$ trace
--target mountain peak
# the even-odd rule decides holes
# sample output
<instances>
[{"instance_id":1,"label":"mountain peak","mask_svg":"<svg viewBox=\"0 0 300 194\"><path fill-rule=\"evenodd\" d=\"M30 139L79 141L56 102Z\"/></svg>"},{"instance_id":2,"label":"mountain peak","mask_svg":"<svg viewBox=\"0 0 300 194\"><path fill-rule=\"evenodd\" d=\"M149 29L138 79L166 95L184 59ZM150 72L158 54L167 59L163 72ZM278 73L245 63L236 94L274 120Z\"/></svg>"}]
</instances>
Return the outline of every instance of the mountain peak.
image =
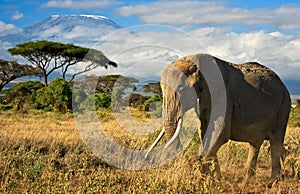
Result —
<instances>
[{"instance_id":1,"label":"mountain peak","mask_svg":"<svg viewBox=\"0 0 300 194\"><path fill-rule=\"evenodd\" d=\"M12 43L13 45L18 43L23 42L38 40L47 40L64 42L68 43L83 44L97 40L102 36L106 35L112 31L122 28L112 20L104 16L96 15L88 15L82 14L80 15L53 15L37 23L27 27L22 30L22 32L15 34L11 34L6 36L0 37L0 41L6 41Z\"/></svg>"},{"instance_id":2,"label":"mountain peak","mask_svg":"<svg viewBox=\"0 0 300 194\"><path fill-rule=\"evenodd\" d=\"M54 19L56 19L60 17L83 17L95 19L107 20L111 20L110 19L104 16L98 15L94 15L83 14L79 15L53 15L49 18Z\"/></svg>"}]
</instances>

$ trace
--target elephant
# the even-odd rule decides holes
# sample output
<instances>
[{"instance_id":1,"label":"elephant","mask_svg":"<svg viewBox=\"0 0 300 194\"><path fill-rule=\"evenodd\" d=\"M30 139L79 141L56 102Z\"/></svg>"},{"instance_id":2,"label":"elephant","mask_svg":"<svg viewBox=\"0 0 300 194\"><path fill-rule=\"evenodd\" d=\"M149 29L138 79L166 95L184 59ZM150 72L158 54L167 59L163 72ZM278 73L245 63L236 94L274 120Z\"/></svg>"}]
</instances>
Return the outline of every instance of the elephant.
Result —
<instances>
[{"instance_id":1,"label":"elephant","mask_svg":"<svg viewBox=\"0 0 300 194\"><path fill-rule=\"evenodd\" d=\"M166 147L173 145L177 150L180 143L179 134L182 127L182 119L185 112L193 107L196 111L199 124L198 129L199 136L202 141L199 157L203 161L214 161L216 165L215 171L220 179L220 170L217 157L217 152L222 145L231 140L249 143L249 150L247 162L247 177L254 177L259 151L264 140L268 140L270 143L272 165L271 180L276 180L281 174L281 165L280 161L283 157L284 153L284 148L283 144L290 111L291 103L289 92L279 77L270 69L256 62L249 62L241 64L230 63L208 54L200 54L202 53L183 57L169 64L163 69L161 79L161 86L163 94L163 127L161 132L146 154L146 158L164 135L168 141L165 146Z\"/></svg>"}]
</instances>

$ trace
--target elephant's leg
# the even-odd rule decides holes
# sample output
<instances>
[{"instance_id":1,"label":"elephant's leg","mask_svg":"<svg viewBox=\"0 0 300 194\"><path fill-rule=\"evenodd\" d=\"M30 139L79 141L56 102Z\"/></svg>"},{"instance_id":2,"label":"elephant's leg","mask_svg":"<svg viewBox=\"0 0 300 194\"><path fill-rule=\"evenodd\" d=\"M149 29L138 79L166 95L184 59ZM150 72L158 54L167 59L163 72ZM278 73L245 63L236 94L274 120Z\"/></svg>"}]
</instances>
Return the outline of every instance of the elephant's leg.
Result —
<instances>
[{"instance_id":1,"label":"elephant's leg","mask_svg":"<svg viewBox=\"0 0 300 194\"><path fill-rule=\"evenodd\" d=\"M217 156L217 153L218 149L225 143L223 143L215 146L213 146L213 148L202 157L200 155L200 157L202 161L202 173L205 174L216 174L218 180L219 179L221 178L221 173L219 164Z\"/></svg>"},{"instance_id":2,"label":"elephant's leg","mask_svg":"<svg viewBox=\"0 0 300 194\"><path fill-rule=\"evenodd\" d=\"M215 119L214 125L214 129L217 135L213 137L213 131L206 130L212 134L208 134L203 137L210 141L215 138L216 139L212 142L212 145L209 145L208 149L205 153L205 147L202 151L203 154L204 152L204 158L203 156L204 161L214 161L214 169L219 179L221 176L221 174L219 165L217 157L217 153L220 147L228 141L230 136L230 125L229 127L228 123L226 127L225 119L222 117L217 117L219 118Z\"/></svg>"},{"instance_id":3,"label":"elephant's leg","mask_svg":"<svg viewBox=\"0 0 300 194\"><path fill-rule=\"evenodd\" d=\"M256 167L258 158L259 150L262 143L259 143L255 145L252 145L250 142L249 146L249 150L247 162L247 165L246 165L248 169L247 168L247 173L248 177L253 177L255 174Z\"/></svg>"},{"instance_id":4,"label":"elephant's leg","mask_svg":"<svg viewBox=\"0 0 300 194\"><path fill-rule=\"evenodd\" d=\"M271 153L272 163L272 169L271 180L275 180L281 173L281 165L280 160L284 153L284 149L283 144L281 141L278 141L271 139L270 140Z\"/></svg>"},{"instance_id":5,"label":"elephant's leg","mask_svg":"<svg viewBox=\"0 0 300 194\"><path fill-rule=\"evenodd\" d=\"M203 173L208 173L212 171L214 172L212 173L216 173L218 179L222 178L221 177L221 173L219 164L217 156L217 153L220 147L228 141L228 139L226 138L218 138L215 143L202 158L202 159L204 162L203 169Z\"/></svg>"}]
</instances>

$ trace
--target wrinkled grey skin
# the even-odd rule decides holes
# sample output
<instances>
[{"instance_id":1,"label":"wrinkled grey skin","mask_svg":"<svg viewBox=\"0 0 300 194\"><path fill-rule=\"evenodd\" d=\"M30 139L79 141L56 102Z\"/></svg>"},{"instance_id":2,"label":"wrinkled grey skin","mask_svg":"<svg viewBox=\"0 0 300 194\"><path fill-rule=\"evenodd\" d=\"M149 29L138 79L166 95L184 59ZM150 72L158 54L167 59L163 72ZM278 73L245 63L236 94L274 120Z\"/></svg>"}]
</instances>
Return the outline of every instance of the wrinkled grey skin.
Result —
<instances>
[{"instance_id":1,"label":"wrinkled grey skin","mask_svg":"<svg viewBox=\"0 0 300 194\"><path fill-rule=\"evenodd\" d=\"M205 66L199 62L201 57L210 57L218 67L223 77L226 93L226 99L227 103L224 117L219 121L215 120L211 122L219 122L215 130L222 130L220 134L213 145L210 145L209 149L201 153L201 158L205 161L209 161L214 160L217 165L215 170L220 177L219 167L217 161L217 152L221 146L229 140L245 142L249 142L249 153L247 163L247 171L249 176L254 176L259 150L264 140L269 140L270 144L272 161L272 172L271 179L275 180L280 175L281 169L280 160L283 155L284 151L283 143L290 110L290 96L286 88L278 76L271 70L255 62L236 65L208 55L199 54L185 57L178 60L165 67L162 74L161 85L163 93L163 105L164 127L165 137L169 140L172 138L179 120L188 109L195 108L200 120L199 131L200 137L203 141L210 120L212 107L210 89L206 81L208 78L209 74L203 75L203 69ZM180 144L179 137L176 142ZM195 95L190 91L194 90Z\"/></svg>"}]
</instances>

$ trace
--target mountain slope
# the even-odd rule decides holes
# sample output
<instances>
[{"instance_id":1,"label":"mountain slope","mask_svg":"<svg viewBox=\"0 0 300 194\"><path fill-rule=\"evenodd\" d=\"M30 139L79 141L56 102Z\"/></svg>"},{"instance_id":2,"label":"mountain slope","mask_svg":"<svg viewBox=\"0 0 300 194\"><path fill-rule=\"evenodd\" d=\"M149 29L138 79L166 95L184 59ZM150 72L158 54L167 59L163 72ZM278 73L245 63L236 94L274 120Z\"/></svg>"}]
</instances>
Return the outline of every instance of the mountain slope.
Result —
<instances>
[{"instance_id":1,"label":"mountain slope","mask_svg":"<svg viewBox=\"0 0 300 194\"><path fill-rule=\"evenodd\" d=\"M82 44L86 44L97 41L101 37L113 31L121 28L120 26L110 19L102 16L88 15L66 15L62 16L58 15L54 15L40 22L28 27L24 28L21 32L0 37L0 42L8 42L14 45L23 42L45 39L44 40L58 41L66 43Z\"/></svg>"}]
</instances>

